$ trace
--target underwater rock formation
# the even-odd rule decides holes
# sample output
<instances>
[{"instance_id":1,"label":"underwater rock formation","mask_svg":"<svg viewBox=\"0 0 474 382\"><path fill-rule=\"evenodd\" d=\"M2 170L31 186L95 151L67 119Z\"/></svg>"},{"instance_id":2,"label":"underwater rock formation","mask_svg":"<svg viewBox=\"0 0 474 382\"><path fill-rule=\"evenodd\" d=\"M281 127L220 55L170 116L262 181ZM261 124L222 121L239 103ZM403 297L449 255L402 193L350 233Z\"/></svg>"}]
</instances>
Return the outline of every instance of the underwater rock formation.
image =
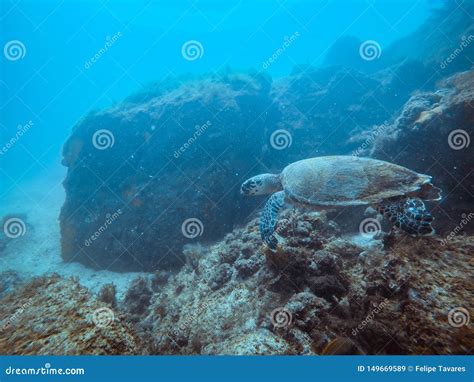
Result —
<instances>
[{"instance_id":1,"label":"underwater rock formation","mask_svg":"<svg viewBox=\"0 0 474 382\"><path fill-rule=\"evenodd\" d=\"M435 225L441 233L446 234L461 224L462 229L456 231L456 235L463 230L474 233L474 224L462 224L461 221L466 218L471 219L474 190L474 174L472 170L472 159L474 155L474 146L471 141L474 131L474 70L454 75L440 82L436 91L415 94L407 102L398 117L390 124L376 127L373 131L383 131L383 133L373 134L373 146L367 153L371 156L382 160L394 161L418 172L432 175L434 184L443 190L443 200L434 206L433 211L439 223Z\"/></svg>"},{"instance_id":2,"label":"underwater rock formation","mask_svg":"<svg viewBox=\"0 0 474 382\"><path fill-rule=\"evenodd\" d=\"M473 291L472 284L465 276L465 270L471 266L474 237L455 238L445 245L438 237L416 238L400 233L392 233L391 240L359 239L340 235L336 225L321 213L285 211L282 216L283 225L278 231L282 237L282 244L275 252L262 246L258 231L258 223L255 219L242 229L237 229L213 246L189 246L186 250L186 265L158 290L154 292L149 306L136 327L140 337L146 342L147 351L154 354L468 354L474 344L474 332L468 321L459 321L459 313L472 311L469 301ZM243 269L252 269L242 273L242 263L253 264Z\"/></svg>"},{"instance_id":3,"label":"underwater rock formation","mask_svg":"<svg viewBox=\"0 0 474 382\"><path fill-rule=\"evenodd\" d=\"M474 26L472 22L472 16L474 12L474 1L465 1L461 3L446 1L437 9L432 9L429 18L413 32L389 45L385 46L378 41L371 40L363 41L353 36L343 36L337 40L329 50L325 58L324 66L340 65L366 73L385 73L396 72L399 66L411 62L408 67L412 66L412 75L400 77L401 82L418 89L432 88L437 81L454 73L469 70L472 66L472 58L474 54ZM362 52L364 44L370 47L365 53L371 60L364 59Z\"/></svg>"},{"instance_id":4,"label":"underwater rock formation","mask_svg":"<svg viewBox=\"0 0 474 382\"><path fill-rule=\"evenodd\" d=\"M151 271L177 269L185 262L182 251L184 245L198 241L205 243L220 239L234 228L245 223L263 199L243 200L238 193L240 183L251 175L267 172L279 172L291 162L314 156L340 154L371 155L432 175L447 196L436 213L439 224L452 229L467 211L466 197L474 193L471 178L463 179L469 172L471 145L464 150L452 151L446 144L446 135L456 128L472 133L472 74L459 74L446 80L452 73L471 68L474 33L469 13L474 6L471 1L461 5L448 3L439 9L413 34L383 49L378 60L364 60L358 52L359 40L349 37L342 37L329 52L325 63L331 67L297 66L291 75L274 81L262 73L242 74L228 72L201 78L182 78L158 82L109 109L92 113L76 125L63 150L63 164L69 168L65 181L66 199L60 215L62 256L65 261L78 261L91 268L121 271ZM256 273L258 260L240 259L236 268L240 276L249 277ZM223 264L213 283L216 287L232 277L231 270ZM349 215L338 221L344 231L355 221ZM456 167L447 168L447 155L456 155ZM444 79L438 92L433 89L437 80ZM451 223L445 225L447 215Z\"/></svg>"},{"instance_id":5,"label":"underwater rock formation","mask_svg":"<svg viewBox=\"0 0 474 382\"><path fill-rule=\"evenodd\" d=\"M409 35L396 41L383 51L380 64L385 66L396 65L408 58L421 62L424 67L422 78L429 84L433 84L440 79L461 71L469 70L472 66L472 58L474 54L474 26L472 22L472 16L474 12L474 2L465 0L462 4L454 2L446 1L439 9L433 10L426 22Z\"/></svg>"},{"instance_id":6,"label":"underwater rock formation","mask_svg":"<svg viewBox=\"0 0 474 382\"><path fill-rule=\"evenodd\" d=\"M384 122L408 97L411 89L393 83L401 74L388 79L387 86L379 79L339 67L325 69L309 69L272 83L261 75L228 74L189 83L158 92L155 98L148 93L111 109L91 114L76 127L64 147L64 163L69 169L64 185L67 197L61 212L62 256L67 261L78 261L90 267L121 271L142 270L149 271L179 267L184 262L181 253L184 244L220 239L235 226L243 223L262 200L243 200L239 194L239 185L251 174L273 171L278 172L289 163L307 157L350 151L358 146L348 138L354 133ZM94 138L101 130L104 134L104 148ZM241 272L252 272L251 263L241 264Z\"/></svg>"},{"instance_id":7,"label":"underwater rock formation","mask_svg":"<svg viewBox=\"0 0 474 382\"><path fill-rule=\"evenodd\" d=\"M11 293L25 283L24 277L19 273L12 270L6 271L0 271L0 298L9 293ZM4 265L0 260L0 266Z\"/></svg>"},{"instance_id":8,"label":"underwater rock formation","mask_svg":"<svg viewBox=\"0 0 474 382\"><path fill-rule=\"evenodd\" d=\"M7 294L0 302L0 354L45 355L131 355L140 353L140 344L132 329L122 321L120 316L107 305L101 304L92 297L86 289L82 287L74 279L66 280L54 275L35 279L17 291Z\"/></svg>"},{"instance_id":9,"label":"underwater rock formation","mask_svg":"<svg viewBox=\"0 0 474 382\"><path fill-rule=\"evenodd\" d=\"M121 271L165 269L182 266L181 248L185 244L197 240L209 240L221 237L252 210L252 203L239 207L235 202L242 178L252 170L266 138L266 124L272 124L271 101L269 97L270 82L265 77L233 74L193 82L150 96L134 98L114 108L89 115L75 127L63 150L63 164L69 168L64 184L67 196L61 214L62 256L67 261L78 261L90 267Z\"/></svg>"}]
</instances>

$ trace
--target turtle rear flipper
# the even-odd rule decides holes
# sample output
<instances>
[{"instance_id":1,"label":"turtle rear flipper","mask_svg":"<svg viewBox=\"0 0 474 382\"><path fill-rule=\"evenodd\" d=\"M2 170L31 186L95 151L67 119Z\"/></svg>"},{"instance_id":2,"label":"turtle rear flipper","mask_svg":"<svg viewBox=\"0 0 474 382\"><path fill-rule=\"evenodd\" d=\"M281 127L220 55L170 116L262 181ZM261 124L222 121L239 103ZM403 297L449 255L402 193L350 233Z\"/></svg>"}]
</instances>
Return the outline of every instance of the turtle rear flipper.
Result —
<instances>
[{"instance_id":1,"label":"turtle rear flipper","mask_svg":"<svg viewBox=\"0 0 474 382\"><path fill-rule=\"evenodd\" d=\"M377 205L376 207L379 212L397 227L412 235L428 236L434 234L434 230L431 225L433 218L431 214L426 209L423 201L417 198L401 198L396 200L386 201Z\"/></svg>"},{"instance_id":2,"label":"turtle rear flipper","mask_svg":"<svg viewBox=\"0 0 474 382\"><path fill-rule=\"evenodd\" d=\"M266 203L260 218L259 227L262 239L270 248L274 249L277 247L278 241L274 234L276 224L279 211L283 206L285 202L285 194L283 191L279 191L271 195L271 196Z\"/></svg>"}]
</instances>

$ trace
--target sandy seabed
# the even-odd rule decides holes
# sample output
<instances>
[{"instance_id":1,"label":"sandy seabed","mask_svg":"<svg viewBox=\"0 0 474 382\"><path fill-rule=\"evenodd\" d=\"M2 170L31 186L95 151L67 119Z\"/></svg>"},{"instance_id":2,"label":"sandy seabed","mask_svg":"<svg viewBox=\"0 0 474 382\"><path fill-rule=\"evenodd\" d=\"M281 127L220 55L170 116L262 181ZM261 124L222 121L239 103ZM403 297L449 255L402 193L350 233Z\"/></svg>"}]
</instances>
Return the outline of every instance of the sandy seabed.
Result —
<instances>
[{"instance_id":1,"label":"sandy seabed","mask_svg":"<svg viewBox=\"0 0 474 382\"><path fill-rule=\"evenodd\" d=\"M98 271L84 267L81 263L68 263L63 261L60 252L60 238L59 215L65 196L62 182L67 170L58 164L44 171L40 176L20 183L5 192L2 198L3 202L0 206L0 216L20 217L26 224L26 231L24 235L18 238L8 240L6 247L0 254L0 271L14 270L26 281L34 277L54 273L67 277L77 277L82 285L97 293L103 285L109 283L114 283L117 289L117 298L121 298L132 280L138 276L147 274L134 272L126 273L118 273L105 270Z\"/></svg>"}]
</instances>

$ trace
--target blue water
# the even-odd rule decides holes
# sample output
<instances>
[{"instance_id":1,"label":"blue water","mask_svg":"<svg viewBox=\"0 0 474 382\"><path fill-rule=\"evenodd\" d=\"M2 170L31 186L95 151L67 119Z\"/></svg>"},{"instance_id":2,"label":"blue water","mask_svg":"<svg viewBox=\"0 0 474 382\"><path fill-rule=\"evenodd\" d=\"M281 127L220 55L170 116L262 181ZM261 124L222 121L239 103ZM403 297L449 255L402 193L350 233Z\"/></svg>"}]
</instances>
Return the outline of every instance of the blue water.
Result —
<instances>
[{"instance_id":1,"label":"blue water","mask_svg":"<svg viewBox=\"0 0 474 382\"><path fill-rule=\"evenodd\" d=\"M21 40L27 52L22 60L10 61L3 56L0 62L0 122L2 143L8 141L15 135L17 127L32 121L34 125L9 152L1 157L0 190L14 191L15 183L36 176L51 164L59 161L61 147L76 123L91 110L100 109L118 102L155 80L187 74L203 74L217 72L230 68L235 70L262 69L262 65L285 40L296 32L300 35L277 61L264 70L274 78L288 75L296 64L321 65L330 46L341 36L349 35L378 41L382 48L415 30L440 3L429 1L250 1L120 1L75 1L1 1L1 46L11 40ZM203 53L201 59L193 61L184 60L180 50L185 41L196 40L202 43ZM120 32L120 36L100 59L87 70L86 63L103 47L107 40Z\"/></svg>"},{"instance_id":2,"label":"blue water","mask_svg":"<svg viewBox=\"0 0 474 382\"><path fill-rule=\"evenodd\" d=\"M19 328L11 335L0 337L0 353L36 353L38 342L28 339L32 328L45 327L44 349L62 354L72 341L71 353L146 354L463 354L472 352L472 336L466 335L470 321L466 272L472 241L472 136L474 69L474 1L423 0L0 0L0 302L0 327L5 317ZM70 305L77 299L78 320L100 329L114 321L143 342L119 347L84 345L82 332L69 331ZM78 298L71 276L92 293ZM68 336L55 344L58 316ZM30 298L30 285L34 285L37 299Z\"/></svg>"}]
</instances>

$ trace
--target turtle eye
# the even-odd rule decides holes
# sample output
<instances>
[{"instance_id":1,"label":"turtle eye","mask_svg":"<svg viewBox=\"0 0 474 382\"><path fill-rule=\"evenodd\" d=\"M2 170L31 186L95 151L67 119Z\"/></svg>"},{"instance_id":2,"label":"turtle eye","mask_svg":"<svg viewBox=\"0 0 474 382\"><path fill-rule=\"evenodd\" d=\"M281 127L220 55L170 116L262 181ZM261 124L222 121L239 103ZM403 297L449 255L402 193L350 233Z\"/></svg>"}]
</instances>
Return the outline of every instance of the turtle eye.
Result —
<instances>
[{"instance_id":1,"label":"turtle eye","mask_svg":"<svg viewBox=\"0 0 474 382\"><path fill-rule=\"evenodd\" d=\"M248 180L243 183L241 187L241 193L245 195L251 195L255 193L256 185L255 181L251 180Z\"/></svg>"}]
</instances>

